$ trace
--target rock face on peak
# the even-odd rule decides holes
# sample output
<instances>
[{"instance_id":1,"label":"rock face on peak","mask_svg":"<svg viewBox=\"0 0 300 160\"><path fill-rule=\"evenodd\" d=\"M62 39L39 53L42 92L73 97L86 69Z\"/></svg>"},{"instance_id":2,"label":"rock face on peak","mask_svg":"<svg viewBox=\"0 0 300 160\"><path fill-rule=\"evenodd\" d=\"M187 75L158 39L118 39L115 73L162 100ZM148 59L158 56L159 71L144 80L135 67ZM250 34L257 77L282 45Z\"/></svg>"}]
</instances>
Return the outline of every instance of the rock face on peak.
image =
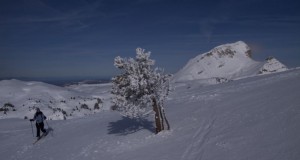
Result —
<instances>
[{"instance_id":1,"label":"rock face on peak","mask_svg":"<svg viewBox=\"0 0 300 160\"><path fill-rule=\"evenodd\" d=\"M251 51L248 45L246 44L242 41L239 41L234 43L221 45L217 47L216 47L206 54L210 55L214 55L212 54L218 55L219 58L229 56L227 57L233 58L236 54L244 55L250 58L252 57Z\"/></svg>"},{"instance_id":2,"label":"rock face on peak","mask_svg":"<svg viewBox=\"0 0 300 160\"><path fill-rule=\"evenodd\" d=\"M253 76L259 74L272 73L274 72L286 70L287 68L277 60L273 58L267 61L266 63L254 61L252 58L252 53L250 48L247 44L242 41L238 41L238 42L226 44L221 45L214 48L208 52L199 55L192 59L180 70L174 75L173 80L175 82L187 81L192 80L203 80L220 79L220 78L229 80L242 77Z\"/></svg>"}]
</instances>

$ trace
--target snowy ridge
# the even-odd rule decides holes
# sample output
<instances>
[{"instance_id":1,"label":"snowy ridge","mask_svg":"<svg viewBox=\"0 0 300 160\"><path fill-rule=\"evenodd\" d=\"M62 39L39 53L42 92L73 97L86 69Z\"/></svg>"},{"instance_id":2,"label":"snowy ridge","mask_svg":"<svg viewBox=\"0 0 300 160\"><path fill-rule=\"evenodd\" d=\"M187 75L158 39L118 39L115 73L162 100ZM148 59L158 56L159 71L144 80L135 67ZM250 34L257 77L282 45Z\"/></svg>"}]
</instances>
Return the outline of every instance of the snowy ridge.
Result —
<instances>
[{"instance_id":1,"label":"snowy ridge","mask_svg":"<svg viewBox=\"0 0 300 160\"><path fill-rule=\"evenodd\" d=\"M111 85L89 85L89 87L84 86L86 85L70 86L66 88L48 84L40 82L26 82L13 79L14 80L4 80L0 81L0 107L3 111L0 112L0 118L31 118L35 112L35 108L38 107L46 114L48 118L53 120L62 119L68 119L76 117L81 117L108 109L110 104L104 104L104 99L109 98L110 94L106 92L102 93L93 92L94 94L90 94L90 86L95 90L102 88L109 88Z\"/></svg>"},{"instance_id":2,"label":"snowy ridge","mask_svg":"<svg viewBox=\"0 0 300 160\"><path fill-rule=\"evenodd\" d=\"M64 121L47 121L54 131L36 144L32 145L33 139L29 120L7 118L0 120L0 141L1 159L24 160L41 159L46 160L67 160L90 160L103 159L122 160L126 159L135 160L151 160L155 159L174 160L193 160L197 159L228 160L270 159L275 160L300 160L300 147L300 120L299 111L300 98L300 69L295 69L290 71L242 79L216 85L204 86L195 83L188 87L183 83L177 83L176 89L165 103L165 109L171 125L171 130L154 135L152 117L136 120L121 117L119 113L111 111L101 112L88 116ZM94 93L89 94L94 95L107 92L108 88L102 86Z\"/></svg>"},{"instance_id":3,"label":"snowy ridge","mask_svg":"<svg viewBox=\"0 0 300 160\"><path fill-rule=\"evenodd\" d=\"M179 71L174 75L173 81L178 82L194 80L205 80L211 81L210 79L221 78L230 80L243 77L255 76L255 75L279 71L280 66L285 66L278 61L276 63L267 61L267 63L259 62L253 60L251 50L249 46L245 42L239 41L234 43L221 45L214 48L210 51L199 55L192 59Z\"/></svg>"}]
</instances>

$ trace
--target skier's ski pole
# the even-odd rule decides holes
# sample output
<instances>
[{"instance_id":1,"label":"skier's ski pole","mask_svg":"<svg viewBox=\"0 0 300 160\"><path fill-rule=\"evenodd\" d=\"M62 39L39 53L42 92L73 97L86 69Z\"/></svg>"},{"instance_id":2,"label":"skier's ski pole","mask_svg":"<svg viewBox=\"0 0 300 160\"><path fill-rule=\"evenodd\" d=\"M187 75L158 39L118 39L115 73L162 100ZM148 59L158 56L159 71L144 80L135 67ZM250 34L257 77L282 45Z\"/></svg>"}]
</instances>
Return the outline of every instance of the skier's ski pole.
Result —
<instances>
[{"instance_id":1,"label":"skier's ski pole","mask_svg":"<svg viewBox=\"0 0 300 160\"><path fill-rule=\"evenodd\" d=\"M32 123L32 121L30 121L32 130L32 134L34 138L33 128Z\"/></svg>"}]
</instances>

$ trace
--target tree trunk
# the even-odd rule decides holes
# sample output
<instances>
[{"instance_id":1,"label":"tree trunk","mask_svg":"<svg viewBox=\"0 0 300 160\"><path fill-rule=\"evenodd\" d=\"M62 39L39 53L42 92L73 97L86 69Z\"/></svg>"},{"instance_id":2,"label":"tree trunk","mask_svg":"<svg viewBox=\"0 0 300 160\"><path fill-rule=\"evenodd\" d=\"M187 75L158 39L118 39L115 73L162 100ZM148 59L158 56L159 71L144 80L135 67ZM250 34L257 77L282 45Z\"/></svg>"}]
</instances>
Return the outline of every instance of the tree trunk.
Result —
<instances>
[{"instance_id":1,"label":"tree trunk","mask_svg":"<svg viewBox=\"0 0 300 160\"><path fill-rule=\"evenodd\" d=\"M162 112L163 114L162 109L160 105L158 105L160 118L161 120L161 130L164 130L164 118Z\"/></svg>"},{"instance_id":2,"label":"tree trunk","mask_svg":"<svg viewBox=\"0 0 300 160\"><path fill-rule=\"evenodd\" d=\"M163 130L163 124L161 112L161 109L159 109L159 106L158 106L155 98L152 99L153 103L153 110L155 113L155 118L156 130L156 134Z\"/></svg>"},{"instance_id":3,"label":"tree trunk","mask_svg":"<svg viewBox=\"0 0 300 160\"><path fill-rule=\"evenodd\" d=\"M163 116L167 126L167 130L170 130L170 126L168 121L166 117L164 109L162 107L162 110Z\"/></svg>"},{"instance_id":4,"label":"tree trunk","mask_svg":"<svg viewBox=\"0 0 300 160\"><path fill-rule=\"evenodd\" d=\"M153 110L155 113L155 118L156 130L156 134L165 129L164 125L166 124L166 129L169 130L170 130L170 126L165 114L163 107L159 106L155 98L152 99L153 103Z\"/></svg>"}]
</instances>

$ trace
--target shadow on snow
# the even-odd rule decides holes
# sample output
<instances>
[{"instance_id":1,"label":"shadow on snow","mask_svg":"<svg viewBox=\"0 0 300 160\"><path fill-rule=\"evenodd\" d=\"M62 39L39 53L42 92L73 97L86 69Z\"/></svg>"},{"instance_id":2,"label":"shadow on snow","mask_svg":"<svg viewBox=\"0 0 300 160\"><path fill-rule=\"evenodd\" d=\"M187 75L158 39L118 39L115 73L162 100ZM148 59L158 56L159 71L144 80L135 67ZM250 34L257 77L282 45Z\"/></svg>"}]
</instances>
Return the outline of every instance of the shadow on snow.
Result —
<instances>
[{"instance_id":1,"label":"shadow on snow","mask_svg":"<svg viewBox=\"0 0 300 160\"><path fill-rule=\"evenodd\" d=\"M155 127L154 129L153 122L146 119L133 119L125 117L122 117L122 119L115 122L110 122L108 125L108 134L126 135L134 133L144 129L149 130L149 131L154 133Z\"/></svg>"}]
</instances>

